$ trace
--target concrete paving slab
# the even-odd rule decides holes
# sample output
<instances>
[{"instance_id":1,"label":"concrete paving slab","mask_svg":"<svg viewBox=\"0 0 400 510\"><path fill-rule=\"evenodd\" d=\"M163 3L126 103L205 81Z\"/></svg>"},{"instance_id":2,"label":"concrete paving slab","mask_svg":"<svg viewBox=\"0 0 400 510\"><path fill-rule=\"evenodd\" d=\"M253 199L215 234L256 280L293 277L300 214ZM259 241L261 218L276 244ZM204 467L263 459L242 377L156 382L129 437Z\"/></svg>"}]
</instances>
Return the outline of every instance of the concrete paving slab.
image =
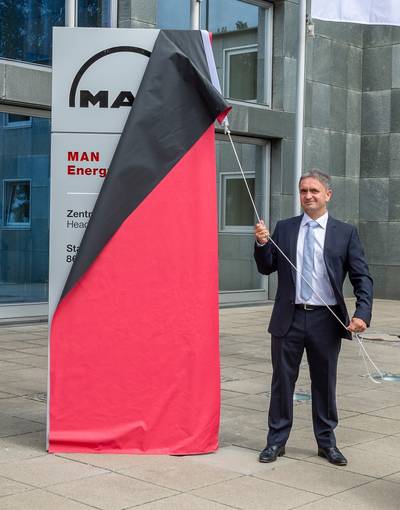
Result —
<instances>
[{"instance_id":1,"label":"concrete paving slab","mask_svg":"<svg viewBox=\"0 0 400 510\"><path fill-rule=\"evenodd\" d=\"M380 439L375 440L355 445L355 448L357 448L368 451L376 451L380 453L395 457L400 458L400 436L387 436Z\"/></svg>"},{"instance_id":2,"label":"concrete paving slab","mask_svg":"<svg viewBox=\"0 0 400 510\"><path fill-rule=\"evenodd\" d=\"M34 367L43 368L47 369L48 365L47 357L24 354L18 353L15 351L14 355L15 356L11 355L7 357L7 361L11 362L16 366L16 370L19 367L23 368L30 367ZM1 352L0 357L1 359L5 359L3 354L4 353L0 351Z\"/></svg>"},{"instance_id":3,"label":"concrete paving slab","mask_svg":"<svg viewBox=\"0 0 400 510\"><path fill-rule=\"evenodd\" d=\"M337 395L337 405L339 410L351 411L355 411L358 413L368 413L386 408L394 405L393 402L386 402L375 398L369 399L368 396L368 392L362 392L365 394L356 396L344 395Z\"/></svg>"},{"instance_id":4,"label":"concrete paving slab","mask_svg":"<svg viewBox=\"0 0 400 510\"><path fill-rule=\"evenodd\" d=\"M311 462L328 467L331 469L338 469L376 478L382 478L400 471L400 458L386 455L378 452L374 449L368 450L364 450L354 447L341 448L342 452L348 460L348 466L335 466L329 463L326 459L315 456L307 459L307 462Z\"/></svg>"},{"instance_id":5,"label":"concrete paving slab","mask_svg":"<svg viewBox=\"0 0 400 510\"><path fill-rule=\"evenodd\" d=\"M7 399L12 398L15 396L12 393L0 392L0 399Z\"/></svg>"},{"instance_id":6,"label":"concrete paving slab","mask_svg":"<svg viewBox=\"0 0 400 510\"><path fill-rule=\"evenodd\" d=\"M250 363L248 359L236 356L237 355L222 355L221 358L221 365L228 367L236 367L234 366L240 367L243 365L249 364Z\"/></svg>"},{"instance_id":7,"label":"concrete paving slab","mask_svg":"<svg viewBox=\"0 0 400 510\"><path fill-rule=\"evenodd\" d=\"M260 373L265 373L272 374L272 364L271 362L266 360L265 362L248 363L248 362L242 365L241 364L241 368L252 371Z\"/></svg>"},{"instance_id":8,"label":"concrete paving slab","mask_svg":"<svg viewBox=\"0 0 400 510\"><path fill-rule=\"evenodd\" d=\"M388 407L368 413L377 416L398 420L400 420L400 405L396 405L394 406Z\"/></svg>"},{"instance_id":9,"label":"concrete paving slab","mask_svg":"<svg viewBox=\"0 0 400 510\"><path fill-rule=\"evenodd\" d=\"M11 349L4 349L0 348L0 360L7 361L9 360L18 363L24 364L25 362L28 363L32 359L32 355L28 353L24 353Z\"/></svg>"},{"instance_id":10,"label":"concrete paving slab","mask_svg":"<svg viewBox=\"0 0 400 510\"><path fill-rule=\"evenodd\" d=\"M15 436L11 436L0 439L0 463L10 463L17 462L21 460L35 457L46 456L47 454L45 450L45 432L43 429L42 431Z\"/></svg>"},{"instance_id":11,"label":"concrete paving slab","mask_svg":"<svg viewBox=\"0 0 400 510\"><path fill-rule=\"evenodd\" d=\"M104 473L106 472L101 469L79 463L71 462L53 455L44 455L46 456L37 457L16 462L0 463L0 476L4 476L13 480L31 485L35 487L41 488L68 481L90 477Z\"/></svg>"},{"instance_id":12,"label":"concrete paving slab","mask_svg":"<svg viewBox=\"0 0 400 510\"><path fill-rule=\"evenodd\" d=\"M55 485L48 489L51 492L99 509L110 510L121 510L171 496L176 492L158 486L134 479L130 477L115 473L106 473L106 474L84 478L67 483Z\"/></svg>"},{"instance_id":13,"label":"concrete paving slab","mask_svg":"<svg viewBox=\"0 0 400 510\"><path fill-rule=\"evenodd\" d=\"M259 472L254 476L287 486L308 491L322 495L328 496L371 482L374 478L338 470L332 470L327 467L299 461L293 461L288 465L281 465L275 469L264 472Z\"/></svg>"},{"instance_id":14,"label":"concrete paving slab","mask_svg":"<svg viewBox=\"0 0 400 510\"><path fill-rule=\"evenodd\" d=\"M235 392L239 392L243 394L249 394L253 395L262 393L266 392L270 385L270 382L264 376L259 378L256 374L254 377L249 379L239 380L233 380L226 382L222 382L222 389Z\"/></svg>"},{"instance_id":15,"label":"concrete paving slab","mask_svg":"<svg viewBox=\"0 0 400 510\"><path fill-rule=\"evenodd\" d=\"M242 380L261 379L260 374L253 372L255 371L245 370L240 367L221 367L221 379L223 382L238 381ZM265 377L263 379L265 382Z\"/></svg>"},{"instance_id":16,"label":"concrete paving slab","mask_svg":"<svg viewBox=\"0 0 400 510\"><path fill-rule=\"evenodd\" d=\"M38 356L42 356L47 357L48 353L48 348L43 346L36 346L36 347L32 345L28 346L24 345L26 346L24 348L20 348L16 351L25 354L30 354Z\"/></svg>"},{"instance_id":17,"label":"concrete paving slab","mask_svg":"<svg viewBox=\"0 0 400 510\"><path fill-rule=\"evenodd\" d=\"M222 404L228 403L230 399L236 398L242 395L244 395L244 393L227 390L221 389L221 396Z\"/></svg>"},{"instance_id":18,"label":"concrete paving slab","mask_svg":"<svg viewBox=\"0 0 400 510\"><path fill-rule=\"evenodd\" d=\"M234 507L219 504L193 495L185 494L180 494L175 496L169 497L155 502L149 503L144 506L138 507L144 510L227 510Z\"/></svg>"},{"instance_id":19,"label":"concrete paving slab","mask_svg":"<svg viewBox=\"0 0 400 510\"><path fill-rule=\"evenodd\" d=\"M335 433L339 447L352 446L360 443L369 442L384 437L384 435L373 432L354 429L340 425L335 429ZM306 444L311 446L312 451L315 452L317 447L316 442L312 428L311 421L309 427L298 430L292 431L287 444L290 446L296 440L297 444L302 441Z\"/></svg>"},{"instance_id":20,"label":"concrete paving slab","mask_svg":"<svg viewBox=\"0 0 400 510\"><path fill-rule=\"evenodd\" d=\"M83 504L48 492L44 490L30 490L32 491L6 497L0 499L2 510L80 510L92 510L94 508Z\"/></svg>"},{"instance_id":21,"label":"concrete paving slab","mask_svg":"<svg viewBox=\"0 0 400 510\"><path fill-rule=\"evenodd\" d=\"M222 416L222 424L227 431L230 426L236 430L242 427L254 427L262 430L266 430L267 424L267 413L260 411L255 411L247 412L246 414L238 413L235 416L235 411L237 411L237 408L231 408L230 409L228 405L224 405L222 408L221 418Z\"/></svg>"},{"instance_id":22,"label":"concrete paving slab","mask_svg":"<svg viewBox=\"0 0 400 510\"><path fill-rule=\"evenodd\" d=\"M223 420L228 420L234 418L238 418L248 416L250 417L254 415L261 415L266 417L266 411L249 410L241 407L231 406L230 403L227 403L222 405L221 411L221 415ZM238 398L237 396L234 398Z\"/></svg>"},{"instance_id":23,"label":"concrete paving slab","mask_svg":"<svg viewBox=\"0 0 400 510\"><path fill-rule=\"evenodd\" d=\"M258 452L247 449L234 446L221 447L219 450L212 454L200 456L195 456L188 458L188 461L204 465L216 467L226 470L245 475L252 475L258 473L263 473L276 470L278 468L285 467L289 464L294 461L285 457L279 458L277 462L273 463L258 463Z\"/></svg>"},{"instance_id":24,"label":"concrete paving slab","mask_svg":"<svg viewBox=\"0 0 400 510\"><path fill-rule=\"evenodd\" d=\"M41 423L45 425L46 423L46 403L36 401L22 397L15 397L13 398L8 398L0 399L0 415L5 414L22 419ZM0 419L0 428L1 426L1 417Z\"/></svg>"},{"instance_id":25,"label":"concrete paving slab","mask_svg":"<svg viewBox=\"0 0 400 510\"><path fill-rule=\"evenodd\" d=\"M396 483L400 484L400 471L397 473L393 473L393 474L383 478L383 480L388 481L395 483Z\"/></svg>"},{"instance_id":26,"label":"concrete paving slab","mask_svg":"<svg viewBox=\"0 0 400 510\"><path fill-rule=\"evenodd\" d=\"M223 504L244 510L272 510L286 510L305 503L321 499L321 496L308 492L287 487L277 484L252 477L242 477L242 478L217 484L200 490L193 491L193 494Z\"/></svg>"},{"instance_id":27,"label":"concrete paving slab","mask_svg":"<svg viewBox=\"0 0 400 510\"><path fill-rule=\"evenodd\" d=\"M239 476L237 473L207 464L201 464L193 462L187 462L185 457L178 457L173 460L167 457L159 458L145 457L139 458L135 466L118 470L125 475L171 489L183 492L217 483L223 481L233 479Z\"/></svg>"},{"instance_id":28,"label":"concrete paving slab","mask_svg":"<svg viewBox=\"0 0 400 510\"><path fill-rule=\"evenodd\" d=\"M264 411L268 409L268 400L266 395L244 395L231 400L230 399L229 405L235 407L259 411Z\"/></svg>"},{"instance_id":29,"label":"concrete paving slab","mask_svg":"<svg viewBox=\"0 0 400 510\"><path fill-rule=\"evenodd\" d=\"M364 510L375 510L379 509L392 510L399 510L400 487L396 484L392 484L389 482L382 480L377 480L366 485L352 489L343 493L335 495L335 499L346 505L353 505L353 508L358 508Z\"/></svg>"},{"instance_id":30,"label":"concrete paving slab","mask_svg":"<svg viewBox=\"0 0 400 510\"><path fill-rule=\"evenodd\" d=\"M250 449L251 450L259 451L263 449L265 445L266 439L266 431L252 427L241 427L238 431L231 428L227 429L222 429L220 435L220 439L225 442L232 445Z\"/></svg>"},{"instance_id":31,"label":"concrete paving slab","mask_svg":"<svg viewBox=\"0 0 400 510\"><path fill-rule=\"evenodd\" d=\"M35 422L13 416L7 415L3 413L0 413L0 437L15 436L15 435L24 434L31 432L43 430L46 427L41 423Z\"/></svg>"},{"instance_id":32,"label":"concrete paving slab","mask_svg":"<svg viewBox=\"0 0 400 510\"><path fill-rule=\"evenodd\" d=\"M4 477L0 476L0 498L4 496L20 493L28 490L32 490L32 487L28 485L13 481ZM1 498L0 500L0 508L1 506Z\"/></svg>"},{"instance_id":33,"label":"concrete paving slab","mask_svg":"<svg viewBox=\"0 0 400 510\"><path fill-rule=\"evenodd\" d=\"M364 414L360 414L360 415L343 419L341 422L344 427L352 428L385 434L393 434L400 433L400 421L371 415Z\"/></svg>"}]
</instances>

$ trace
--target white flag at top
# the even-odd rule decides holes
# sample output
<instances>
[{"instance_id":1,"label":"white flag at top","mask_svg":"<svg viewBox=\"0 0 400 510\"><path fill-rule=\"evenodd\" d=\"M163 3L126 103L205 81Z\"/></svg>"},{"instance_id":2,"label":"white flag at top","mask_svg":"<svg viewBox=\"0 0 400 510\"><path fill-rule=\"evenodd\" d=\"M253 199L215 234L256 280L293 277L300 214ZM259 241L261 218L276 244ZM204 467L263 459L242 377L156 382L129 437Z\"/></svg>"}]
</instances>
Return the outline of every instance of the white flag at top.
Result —
<instances>
[{"instance_id":1,"label":"white flag at top","mask_svg":"<svg viewBox=\"0 0 400 510\"><path fill-rule=\"evenodd\" d=\"M312 18L328 21L348 22L377 25L400 25L400 0L312 0L312 5L311 14Z\"/></svg>"}]
</instances>

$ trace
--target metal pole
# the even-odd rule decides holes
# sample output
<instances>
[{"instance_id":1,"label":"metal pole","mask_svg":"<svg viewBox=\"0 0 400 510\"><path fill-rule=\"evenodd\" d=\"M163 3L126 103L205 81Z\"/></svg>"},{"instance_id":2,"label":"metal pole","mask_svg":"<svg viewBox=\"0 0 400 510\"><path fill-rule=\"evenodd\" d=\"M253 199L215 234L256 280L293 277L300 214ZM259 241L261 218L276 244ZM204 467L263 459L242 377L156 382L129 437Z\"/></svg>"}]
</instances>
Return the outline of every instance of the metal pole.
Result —
<instances>
[{"instance_id":1,"label":"metal pole","mask_svg":"<svg viewBox=\"0 0 400 510\"><path fill-rule=\"evenodd\" d=\"M301 211L298 183L302 173L303 149L304 108L305 67L306 22L306 0L299 0L298 29L298 45L297 68L297 81L296 104L295 135L294 175L294 200L293 207L294 215L299 215Z\"/></svg>"},{"instance_id":2,"label":"metal pole","mask_svg":"<svg viewBox=\"0 0 400 510\"><path fill-rule=\"evenodd\" d=\"M76 0L65 0L65 26L70 27L72 27L76 26Z\"/></svg>"},{"instance_id":3,"label":"metal pole","mask_svg":"<svg viewBox=\"0 0 400 510\"><path fill-rule=\"evenodd\" d=\"M113 28L118 28L118 0L111 0L110 5L110 27Z\"/></svg>"},{"instance_id":4,"label":"metal pole","mask_svg":"<svg viewBox=\"0 0 400 510\"><path fill-rule=\"evenodd\" d=\"M191 29L194 30L199 30L200 28L200 0L191 0L191 8L190 12L191 16Z\"/></svg>"}]
</instances>

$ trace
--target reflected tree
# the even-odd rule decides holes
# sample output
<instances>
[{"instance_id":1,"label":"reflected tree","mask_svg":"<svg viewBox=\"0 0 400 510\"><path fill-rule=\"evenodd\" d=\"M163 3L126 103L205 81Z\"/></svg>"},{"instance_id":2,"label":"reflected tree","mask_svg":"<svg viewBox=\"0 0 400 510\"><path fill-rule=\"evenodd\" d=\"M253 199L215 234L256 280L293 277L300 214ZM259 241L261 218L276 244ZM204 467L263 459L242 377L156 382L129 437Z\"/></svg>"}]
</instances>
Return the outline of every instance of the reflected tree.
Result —
<instances>
[{"instance_id":1,"label":"reflected tree","mask_svg":"<svg viewBox=\"0 0 400 510\"><path fill-rule=\"evenodd\" d=\"M64 0L0 0L0 57L28 61L43 64L49 64L51 60L51 52L52 26L64 25L65 13Z\"/></svg>"}]
</instances>

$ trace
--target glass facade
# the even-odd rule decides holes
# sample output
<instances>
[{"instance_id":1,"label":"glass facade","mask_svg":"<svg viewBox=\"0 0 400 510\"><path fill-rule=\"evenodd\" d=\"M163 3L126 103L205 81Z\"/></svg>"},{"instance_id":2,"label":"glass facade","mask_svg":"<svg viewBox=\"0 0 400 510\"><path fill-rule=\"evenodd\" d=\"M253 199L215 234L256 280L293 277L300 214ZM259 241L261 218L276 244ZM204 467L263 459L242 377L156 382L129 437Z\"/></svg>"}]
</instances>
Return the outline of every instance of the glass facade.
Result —
<instances>
[{"instance_id":1,"label":"glass facade","mask_svg":"<svg viewBox=\"0 0 400 510\"><path fill-rule=\"evenodd\" d=\"M190 29L190 0L157 0L157 7L156 20L157 28L166 29Z\"/></svg>"},{"instance_id":2,"label":"glass facade","mask_svg":"<svg viewBox=\"0 0 400 510\"><path fill-rule=\"evenodd\" d=\"M109 27L111 22L110 7L110 0L78 0L78 26L85 27Z\"/></svg>"},{"instance_id":3,"label":"glass facade","mask_svg":"<svg viewBox=\"0 0 400 510\"><path fill-rule=\"evenodd\" d=\"M52 26L63 26L65 22L65 0L0 0L0 58L4 58L40 64L51 65Z\"/></svg>"},{"instance_id":4,"label":"glass facade","mask_svg":"<svg viewBox=\"0 0 400 510\"><path fill-rule=\"evenodd\" d=\"M0 113L0 304L46 302L48 298L49 185L50 119L31 116L28 109L15 113ZM213 49L223 93L227 98L243 102L269 105L270 74L272 70L271 51L271 4L257 0L201 0L200 27L213 33ZM256 271L252 255L254 215L243 181L238 171L231 147L222 135L217 136L217 184L219 200L219 229L220 291L227 293L264 292L258 299L265 299L264 281ZM51 66L52 40L52 27L65 25L65 0L0 0L0 58ZM151 0L147 1L118 0L120 27L176 29L190 29L190 0ZM249 186L260 211L267 211L265 142L240 137L236 139L237 150L245 168ZM111 0L77 0L77 25L84 27L108 27L111 21Z\"/></svg>"},{"instance_id":5,"label":"glass facade","mask_svg":"<svg viewBox=\"0 0 400 510\"><path fill-rule=\"evenodd\" d=\"M52 26L65 26L65 0L0 0L0 58L5 58L38 64L51 65L52 41ZM110 26L110 0L79 0L77 12L78 18L78 25L84 27L105 27Z\"/></svg>"},{"instance_id":6,"label":"glass facade","mask_svg":"<svg viewBox=\"0 0 400 510\"><path fill-rule=\"evenodd\" d=\"M0 113L0 288L0 303L45 302L48 298L49 191L50 149L50 119L31 116Z\"/></svg>"}]
</instances>

